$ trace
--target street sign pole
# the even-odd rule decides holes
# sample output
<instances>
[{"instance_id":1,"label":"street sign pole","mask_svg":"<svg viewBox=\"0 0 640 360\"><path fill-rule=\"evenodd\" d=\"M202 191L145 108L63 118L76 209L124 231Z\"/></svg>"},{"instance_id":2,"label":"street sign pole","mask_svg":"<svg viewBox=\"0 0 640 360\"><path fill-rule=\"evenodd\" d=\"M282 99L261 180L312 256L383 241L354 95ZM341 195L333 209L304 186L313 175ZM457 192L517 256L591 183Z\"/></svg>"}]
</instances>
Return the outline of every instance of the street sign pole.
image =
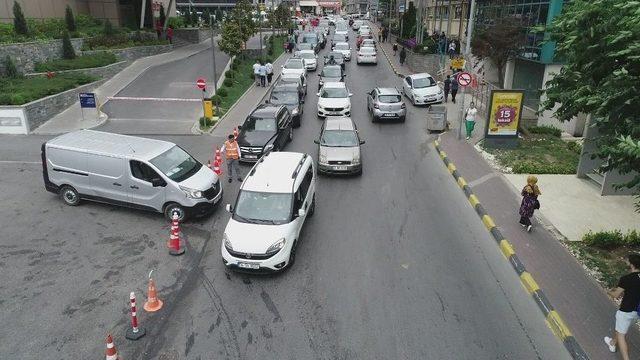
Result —
<instances>
[{"instance_id":1,"label":"street sign pole","mask_svg":"<svg viewBox=\"0 0 640 360\"><path fill-rule=\"evenodd\" d=\"M460 104L460 113L459 122L458 137L457 135L458 140L462 140L462 128L465 124L464 119L464 109L466 97L466 88L471 84L472 80L470 73L466 72L462 72L457 75L457 80L459 87L462 87L462 100Z\"/></svg>"}]
</instances>

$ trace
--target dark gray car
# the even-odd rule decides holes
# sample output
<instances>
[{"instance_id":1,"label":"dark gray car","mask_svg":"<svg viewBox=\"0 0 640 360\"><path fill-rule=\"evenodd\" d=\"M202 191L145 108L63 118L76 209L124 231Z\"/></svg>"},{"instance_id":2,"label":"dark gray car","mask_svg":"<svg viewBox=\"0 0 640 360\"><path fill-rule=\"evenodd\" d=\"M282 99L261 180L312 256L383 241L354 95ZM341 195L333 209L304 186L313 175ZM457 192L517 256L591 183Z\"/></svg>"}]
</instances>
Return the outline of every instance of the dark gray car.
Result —
<instances>
[{"instance_id":1,"label":"dark gray car","mask_svg":"<svg viewBox=\"0 0 640 360\"><path fill-rule=\"evenodd\" d=\"M274 87L267 102L276 105L283 105L287 107L292 116L293 126L297 128L301 125L301 119L302 117L304 100L300 95L296 84L290 83L292 84L282 84Z\"/></svg>"}]
</instances>

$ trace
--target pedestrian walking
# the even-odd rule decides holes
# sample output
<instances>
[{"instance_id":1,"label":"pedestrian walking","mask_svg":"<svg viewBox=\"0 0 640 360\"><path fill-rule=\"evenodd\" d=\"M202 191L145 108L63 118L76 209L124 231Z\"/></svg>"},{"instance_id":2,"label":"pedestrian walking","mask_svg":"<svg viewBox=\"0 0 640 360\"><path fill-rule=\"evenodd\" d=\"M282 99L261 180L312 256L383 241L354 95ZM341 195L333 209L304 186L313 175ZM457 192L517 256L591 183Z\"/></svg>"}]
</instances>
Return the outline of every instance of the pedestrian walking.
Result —
<instances>
[{"instance_id":1,"label":"pedestrian walking","mask_svg":"<svg viewBox=\"0 0 640 360\"><path fill-rule=\"evenodd\" d=\"M257 59L256 58L256 62L253 66L253 71L256 83L256 85L260 85L260 79L259 70L261 65L259 60Z\"/></svg>"},{"instance_id":2,"label":"pedestrian walking","mask_svg":"<svg viewBox=\"0 0 640 360\"><path fill-rule=\"evenodd\" d=\"M162 21L158 20L155 23L155 30L157 35L157 39L160 40L161 38L163 27Z\"/></svg>"},{"instance_id":3,"label":"pedestrian walking","mask_svg":"<svg viewBox=\"0 0 640 360\"><path fill-rule=\"evenodd\" d=\"M378 34L378 42L382 42L383 33L383 29L379 29Z\"/></svg>"},{"instance_id":4,"label":"pedestrian walking","mask_svg":"<svg viewBox=\"0 0 640 360\"><path fill-rule=\"evenodd\" d=\"M403 46L400 52L399 59L401 67L404 63L406 58L406 51L404 46Z\"/></svg>"},{"instance_id":5,"label":"pedestrian walking","mask_svg":"<svg viewBox=\"0 0 640 360\"><path fill-rule=\"evenodd\" d=\"M520 219L519 223L526 228L527 232L530 232L532 228L532 224L530 219L533 215L535 209L540 209L540 204L537 197L541 195L541 193L537 184L538 179L534 176L528 176L527 183L521 192L521 194L523 197L519 211Z\"/></svg>"},{"instance_id":6,"label":"pedestrian walking","mask_svg":"<svg viewBox=\"0 0 640 360\"><path fill-rule=\"evenodd\" d=\"M288 52L291 53L293 52L294 48L294 44L293 42L289 42L288 45Z\"/></svg>"},{"instance_id":7,"label":"pedestrian walking","mask_svg":"<svg viewBox=\"0 0 640 360\"><path fill-rule=\"evenodd\" d=\"M268 59L266 65L267 77L267 82L269 86L271 85L273 76L273 66L272 64Z\"/></svg>"},{"instance_id":8,"label":"pedestrian walking","mask_svg":"<svg viewBox=\"0 0 640 360\"><path fill-rule=\"evenodd\" d=\"M261 63L259 68L260 84L262 87L266 87L267 79L267 69L265 64L263 63Z\"/></svg>"},{"instance_id":9,"label":"pedestrian walking","mask_svg":"<svg viewBox=\"0 0 640 360\"><path fill-rule=\"evenodd\" d=\"M242 179L240 176L238 163L240 156L240 149L234 135L230 134L222 147L220 151L225 153L226 163L227 161L228 178L228 182L232 183L234 174L241 183Z\"/></svg>"},{"instance_id":10,"label":"pedestrian walking","mask_svg":"<svg viewBox=\"0 0 640 360\"><path fill-rule=\"evenodd\" d=\"M388 36L388 30L389 32L388 28L384 27L383 30L383 42L387 42Z\"/></svg>"},{"instance_id":11,"label":"pedestrian walking","mask_svg":"<svg viewBox=\"0 0 640 360\"><path fill-rule=\"evenodd\" d=\"M451 81L451 76L449 75L447 75L446 80L445 78L443 86L444 96L444 102L447 102L448 100L448 96L450 91Z\"/></svg>"},{"instance_id":12,"label":"pedestrian walking","mask_svg":"<svg viewBox=\"0 0 640 360\"><path fill-rule=\"evenodd\" d=\"M640 255L631 253L628 257L628 263L631 273L621 277L616 288L607 292L614 299L622 298L619 309L615 315L615 329L613 337L604 336L604 340L611 352L616 352L616 348L620 348L620 354L623 360L629 360L629 354L626 336L628 330L638 319L638 306L640 302Z\"/></svg>"},{"instance_id":13,"label":"pedestrian walking","mask_svg":"<svg viewBox=\"0 0 640 360\"><path fill-rule=\"evenodd\" d=\"M449 54L450 59L452 59L455 57L456 53L456 45L454 41L452 40L449 44L448 52Z\"/></svg>"},{"instance_id":14,"label":"pedestrian walking","mask_svg":"<svg viewBox=\"0 0 640 360\"><path fill-rule=\"evenodd\" d=\"M393 55L396 56L398 48L398 44L396 43L394 43L392 48L393 50Z\"/></svg>"},{"instance_id":15,"label":"pedestrian walking","mask_svg":"<svg viewBox=\"0 0 640 360\"><path fill-rule=\"evenodd\" d=\"M170 44L172 44L173 33L174 31L171 25L167 29L167 38Z\"/></svg>"},{"instance_id":16,"label":"pedestrian walking","mask_svg":"<svg viewBox=\"0 0 640 360\"><path fill-rule=\"evenodd\" d=\"M458 91L459 85L456 76L454 75L455 76L451 76L451 91L452 101L455 105L456 101L456 96Z\"/></svg>"},{"instance_id":17,"label":"pedestrian walking","mask_svg":"<svg viewBox=\"0 0 640 360\"><path fill-rule=\"evenodd\" d=\"M474 104L474 102L471 102L470 105L465 114L466 137L467 141L471 138L475 126L477 110Z\"/></svg>"}]
</instances>

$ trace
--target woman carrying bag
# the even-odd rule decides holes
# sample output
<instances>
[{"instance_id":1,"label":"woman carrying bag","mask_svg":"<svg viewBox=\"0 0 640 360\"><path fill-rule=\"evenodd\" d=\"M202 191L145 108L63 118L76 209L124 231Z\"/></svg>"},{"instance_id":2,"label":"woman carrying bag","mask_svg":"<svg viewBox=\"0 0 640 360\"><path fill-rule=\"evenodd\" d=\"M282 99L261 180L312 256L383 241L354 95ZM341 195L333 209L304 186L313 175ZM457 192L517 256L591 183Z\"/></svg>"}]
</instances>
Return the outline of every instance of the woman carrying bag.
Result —
<instances>
[{"instance_id":1,"label":"woman carrying bag","mask_svg":"<svg viewBox=\"0 0 640 360\"><path fill-rule=\"evenodd\" d=\"M530 232L532 228L532 224L530 219L533 215L535 209L540 209L540 204L538 200L538 196L542 194L541 193L537 185L538 179L534 176L528 176L527 181L527 185L523 189L521 193L523 197L519 211L520 219L519 223L526 228L527 232Z\"/></svg>"}]
</instances>

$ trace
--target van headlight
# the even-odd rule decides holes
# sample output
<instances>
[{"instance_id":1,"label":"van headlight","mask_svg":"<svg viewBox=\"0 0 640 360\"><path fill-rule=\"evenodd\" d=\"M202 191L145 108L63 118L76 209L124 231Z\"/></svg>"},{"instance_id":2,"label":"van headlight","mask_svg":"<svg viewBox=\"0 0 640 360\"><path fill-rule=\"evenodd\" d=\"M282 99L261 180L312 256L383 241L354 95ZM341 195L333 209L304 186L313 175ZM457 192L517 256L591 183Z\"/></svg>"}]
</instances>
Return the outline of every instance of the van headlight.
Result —
<instances>
[{"instance_id":1,"label":"van headlight","mask_svg":"<svg viewBox=\"0 0 640 360\"><path fill-rule=\"evenodd\" d=\"M353 156L352 163L355 164L360 164L361 161L360 154L357 154Z\"/></svg>"},{"instance_id":2,"label":"van headlight","mask_svg":"<svg viewBox=\"0 0 640 360\"><path fill-rule=\"evenodd\" d=\"M278 252L284 247L286 239L283 237L269 247L266 252L268 254L273 254Z\"/></svg>"},{"instance_id":3,"label":"van headlight","mask_svg":"<svg viewBox=\"0 0 640 360\"><path fill-rule=\"evenodd\" d=\"M323 153L319 154L319 162L325 164L327 163L327 158L326 154L321 154Z\"/></svg>"},{"instance_id":4,"label":"van headlight","mask_svg":"<svg viewBox=\"0 0 640 360\"><path fill-rule=\"evenodd\" d=\"M185 187L181 186L179 186L181 190L185 192L186 196L189 198L195 199L199 199L203 197L202 195L202 191Z\"/></svg>"},{"instance_id":5,"label":"van headlight","mask_svg":"<svg viewBox=\"0 0 640 360\"><path fill-rule=\"evenodd\" d=\"M223 237L223 241L224 245L227 250L233 250L233 248L229 239L226 233L224 233Z\"/></svg>"}]
</instances>

